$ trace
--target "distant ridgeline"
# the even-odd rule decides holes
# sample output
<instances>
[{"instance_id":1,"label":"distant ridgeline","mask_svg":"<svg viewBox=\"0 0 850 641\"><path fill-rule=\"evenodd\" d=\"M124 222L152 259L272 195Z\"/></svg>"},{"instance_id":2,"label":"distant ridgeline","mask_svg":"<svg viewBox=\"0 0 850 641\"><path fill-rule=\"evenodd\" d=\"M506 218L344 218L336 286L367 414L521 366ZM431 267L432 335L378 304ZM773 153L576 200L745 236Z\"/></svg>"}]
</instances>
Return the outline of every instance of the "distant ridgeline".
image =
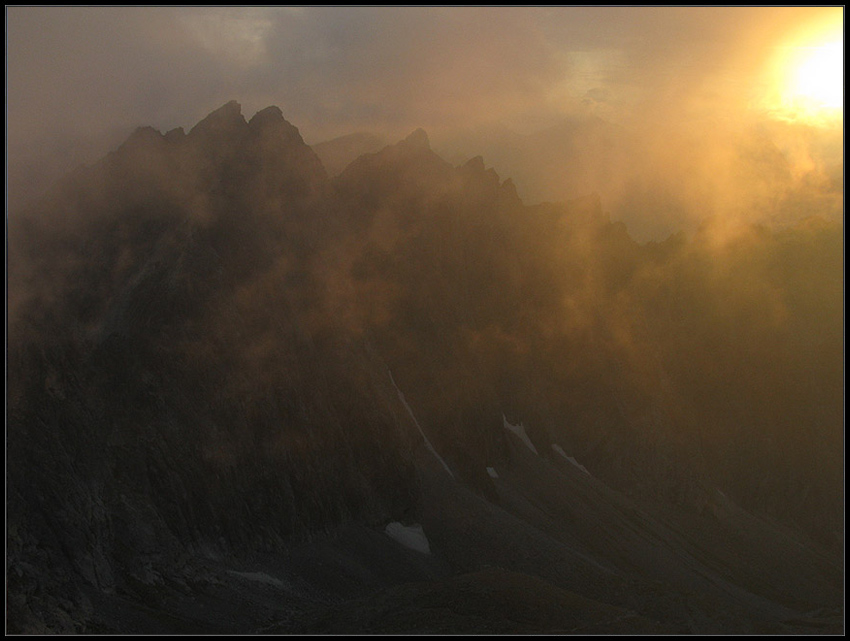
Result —
<instances>
[{"instance_id":1,"label":"distant ridgeline","mask_svg":"<svg viewBox=\"0 0 850 641\"><path fill-rule=\"evenodd\" d=\"M219 554L278 549L344 523L414 523L420 510L422 464L435 464L482 496L493 497L515 427L541 457L565 459L631 497L700 514L717 488L747 509L808 532L833 548L843 541L843 228L815 220L781 230L744 226L720 238L713 227L647 244L635 243L622 224L608 220L594 195L575 202L524 206L509 179L503 180L478 157L456 168L432 152L425 131L358 158L333 178L276 106L245 119L234 101L209 115L189 132L141 129L97 164L74 171L39 206L9 215L9 290L7 452L7 555L11 615L22 620L62 608L44 598L80 582L121 593L152 568L168 567L187 553Z\"/></svg>"}]
</instances>

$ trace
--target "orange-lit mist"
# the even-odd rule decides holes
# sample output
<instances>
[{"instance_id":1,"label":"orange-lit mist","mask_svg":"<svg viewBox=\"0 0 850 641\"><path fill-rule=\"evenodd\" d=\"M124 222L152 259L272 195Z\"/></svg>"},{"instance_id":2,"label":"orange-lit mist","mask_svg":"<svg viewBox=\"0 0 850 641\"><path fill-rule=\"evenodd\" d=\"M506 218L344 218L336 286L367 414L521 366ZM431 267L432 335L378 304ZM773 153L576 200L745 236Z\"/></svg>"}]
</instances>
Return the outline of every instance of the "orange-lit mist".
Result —
<instances>
[{"instance_id":1,"label":"orange-lit mist","mask_svg":"<svg viewBox=\"0 0 850 641\"><path fill-rule=\"evenodd\" d=\"M560 7L220 8L16 8L9 9L7 118L10 205L46 184L37 172L92 161L139 124L161 128L188 127L221 104L236 98L249 113L276 103L312 146L344 134L365 131L392 143L419 126L428 131L435 149L454 163L479 155L504 178L512 178L525 202L572 199L596 192L613 219L623 221L638 240L659 239L682 229L692 230L708 217L784 224L814 214L841 221L843 208L843 66L843 9L839 7Z\"/></svg>"},{"instance_id":2,"label":"orange-lit mist","mask_svg":"<svg viewBox=\"0 0 850 641\"><path fill-rule=\"evenodd\" d=\"M826 127L840 125L843 120L844 73L843 22L836 15L816 21L805 23L776 47L776 51L765 73L767 88L761 100L761 106L774 118L807 123Z\"/></svg>"}]
</instances>

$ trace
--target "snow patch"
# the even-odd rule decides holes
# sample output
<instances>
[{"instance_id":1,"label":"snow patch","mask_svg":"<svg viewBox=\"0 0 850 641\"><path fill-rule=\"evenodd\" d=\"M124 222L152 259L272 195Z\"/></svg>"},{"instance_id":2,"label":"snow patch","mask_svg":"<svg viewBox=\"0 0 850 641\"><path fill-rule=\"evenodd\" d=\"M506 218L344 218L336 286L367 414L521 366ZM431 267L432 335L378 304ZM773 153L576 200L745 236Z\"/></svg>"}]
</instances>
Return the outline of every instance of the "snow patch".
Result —
<instances>
[{"instance_id":1,"label":"snow patch","mask_svg":"<svg viewBox=\"0 0 850 641\"><path fill-rule=\"evenodd\" d=\"M385 527L385 532L388 536L404 546L415 551L425 554L430 554L430 546L421 524L414 524L410 526L406 526L398 522L391 522Z\"/></svg>"},{"instance_id":2,"label":"snow patch","mask_svg":"<svg viewBox=\"0 0 850 641\"><path fill-rule=\"evenodd\" d=\"M395 382L390 370L388 370L389 375L392 382L402 403L405 407L423 438L427 448L439 461L451 477L454 478L454 475L447 464L437 452L419 424L411 408L408 404L403 393L402 393Z\"/></svg>"},{"instance_id":3,"label":"snow patch","mask_svg":"<svg viewBox=\"0 0 850 641\"><path fill-rule=\"evenodd\" d=\"M492 478L499 478L499 477L496 471L493 467L488 467L486 468L488 475Z\"/></svg>"},{"instance_id":4,"label":"snow patch","mask_svg":"<svg viewBox=\"0 0 850 641\"><path fill-rule=\"evenodd\" d=\"M511 424L503 414L503 426L517 435L529 448L533 453L538 454L536 448L529 438L523 424L515 425Z\"/></svg>"},{"instance_id":5,"label":"snow patch","mask_svg":"<svg viewBox=\"0 0 850 641\"><path fill-rule=\"evenodd\" d=\"M568 461L579 469L586 474L590 474L586 468L582 465L578 463L574 457L568 456L565 452L560 446L556 444L552 444L552 449L559 454Z\"/></svg>"}]
</instances>

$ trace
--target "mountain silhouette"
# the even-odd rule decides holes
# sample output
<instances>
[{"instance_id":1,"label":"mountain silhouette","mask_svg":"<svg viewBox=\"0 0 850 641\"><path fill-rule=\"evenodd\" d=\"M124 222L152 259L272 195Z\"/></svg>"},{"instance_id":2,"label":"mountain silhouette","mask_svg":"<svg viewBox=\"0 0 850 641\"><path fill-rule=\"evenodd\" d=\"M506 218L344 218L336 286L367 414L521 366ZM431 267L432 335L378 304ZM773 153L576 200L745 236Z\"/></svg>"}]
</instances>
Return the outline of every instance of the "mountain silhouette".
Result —
<instances>
[{"instance_id":1,"label":"mountain silhouette","mask_svg":"<svg viewBox=\"0 0 850 641\"><path fill-rule=\"evenodd\" d=\"M347 166L351 162L362 155L379 151L387 145L386 139L374 133L363 132L345 135L315 144L311 146L322 162L330 176L335 176L341 173Z\"/></svg>"},{"instance_id":2,"label":"mountain silhouette","mask_svg":"<svg viewBox=\"0 0 850 641\"><path fill-rule=\"evenodd\" d=\"M718 239L718 226L641 245L603 211L598 197L526 206L510 178L500 177L480 155L456 167L435 153L423 129L330 170L276 106L246 118L233 100L185 132L140 128L108 156L69 175L40 203L10 215L7 444L7 624L11 632L178 633L677 633L792 633L842 630L843 452L843 238L840 226L816 221L778 231L748 225Z\"/></svg>"}]
</instances>

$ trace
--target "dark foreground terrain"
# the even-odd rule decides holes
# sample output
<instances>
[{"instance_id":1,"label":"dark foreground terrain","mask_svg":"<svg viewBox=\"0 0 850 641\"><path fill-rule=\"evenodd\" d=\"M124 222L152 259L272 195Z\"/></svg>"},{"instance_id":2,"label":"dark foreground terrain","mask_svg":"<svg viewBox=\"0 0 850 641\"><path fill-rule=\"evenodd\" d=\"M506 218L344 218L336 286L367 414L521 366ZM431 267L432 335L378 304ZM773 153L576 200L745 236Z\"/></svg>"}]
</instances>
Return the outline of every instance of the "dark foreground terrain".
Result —
<instances>
[{"instance_id":1,"label":"dark foreground terrain","mask_svg":"<svg viewBox=\"0 0 850 641\"><path fill-rule=\"evenodd\" d=\"M455 168L434 153L424 132L354 160L334 179L276 107L245 120L237 103L228 103L188 132L142 129L100 163L74 172L45 200L9 217L9 315L7 367L7 631L13 633L242 633L385 634L648 633L843 634L843 228L814 218L782 230L743 226L721 237L710 223L696 235L640 245L601 212L597 199L529 206L478 157Z\"/></svg>"},{"instance_id":2,"label":"dark foreground terrain","mask_svg":"<svg viewBox=\"0 0 850 641\"><path fill-rule=\"evenodd\" d=\"M31 614L18 622L23 632L81 631L97 633L514 634L616 633L843 634L842 566L775 524L751 516L718 494L704 515L667 513L662 520L568 463L537 458L518 441L510 447L516 460L499 469L495 500L488 500L448 477L444 470L423 460L421 525L430 546L427 554L399 543L379 527L348 523L276 550L229 554L210 550L186 554L167 569L148 566L146 575L110 589L84 582L52 602L31 582L29 599L54 607L41 622ZM24 567L19 581L38 579L37 569ZM24 596L9 605L21 607Z\"/></svg>"}]
</instances>

